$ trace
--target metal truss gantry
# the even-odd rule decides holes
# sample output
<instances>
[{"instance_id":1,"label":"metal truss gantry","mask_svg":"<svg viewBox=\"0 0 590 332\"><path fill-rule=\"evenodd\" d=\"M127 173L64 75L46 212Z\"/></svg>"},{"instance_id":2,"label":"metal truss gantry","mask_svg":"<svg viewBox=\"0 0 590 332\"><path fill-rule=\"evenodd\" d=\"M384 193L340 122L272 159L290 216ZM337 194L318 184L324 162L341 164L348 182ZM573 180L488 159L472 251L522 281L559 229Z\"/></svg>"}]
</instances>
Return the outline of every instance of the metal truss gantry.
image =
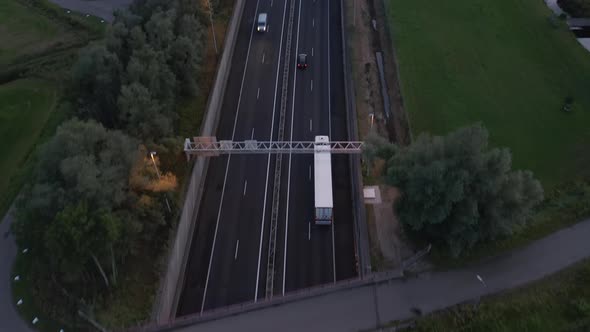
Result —
<instances>
[{"instance_id":1,"label":"metal truss gantry","mask_svg":"<svg viewBox=\"0 0 590 332\"><path fill-rule=\"evenodd\" d=\"M267 154L271 153L275 154L282 153L307 154L316 152L314 149L317 143L312 141L261 141L253 140L237 141L225 140L217 141L215 137L194 137L192 142L189 138L185 139L184 150L188 158L192 155L211 156L218 156L222 154ZM329 143L330 149L321 150L327 152L334 154L357 154L362 152L363 142L355 141L335 141Z\"/></svg>"}]
</instances>

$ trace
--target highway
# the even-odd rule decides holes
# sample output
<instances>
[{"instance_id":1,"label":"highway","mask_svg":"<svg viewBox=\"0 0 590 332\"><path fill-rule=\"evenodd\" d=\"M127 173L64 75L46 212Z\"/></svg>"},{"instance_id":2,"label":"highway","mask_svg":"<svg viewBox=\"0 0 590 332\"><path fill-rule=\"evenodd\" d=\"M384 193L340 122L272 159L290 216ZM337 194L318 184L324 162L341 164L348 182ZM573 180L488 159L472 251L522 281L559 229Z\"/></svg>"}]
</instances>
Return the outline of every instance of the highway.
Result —
<instances>
[{"instance_id":1,"label":"highway","mask_svg":"<svg viewBox=\"0 0 590 332\"><path fill-rule=\"evenodd\" d=\"M285 129L285 140L313 140L315 135L329 135L332 140L347 140L342 64L340 17L340 1L292 0L251 0L246 3L239 31L217 134L217 139L247 140L276 140L281 100L281 93L287 33L292 33ZM181 316L242 302L264 300L266 291L266 275L275 155L232 155L210 159L201 209L198 214L177 314ZM335 226L313 226L313 155L305 155L284 155L282 163L274 286L274 296L305 287L350 278L356 276L348 156L333 156ZM255 31L256 16L262 12L268 13L269 30L262 34ZM307 53L310 67L304 71L294 69L297 53ZM291 2L294 1L293 30L287 31Z\"/></svg>"}]
</instances>

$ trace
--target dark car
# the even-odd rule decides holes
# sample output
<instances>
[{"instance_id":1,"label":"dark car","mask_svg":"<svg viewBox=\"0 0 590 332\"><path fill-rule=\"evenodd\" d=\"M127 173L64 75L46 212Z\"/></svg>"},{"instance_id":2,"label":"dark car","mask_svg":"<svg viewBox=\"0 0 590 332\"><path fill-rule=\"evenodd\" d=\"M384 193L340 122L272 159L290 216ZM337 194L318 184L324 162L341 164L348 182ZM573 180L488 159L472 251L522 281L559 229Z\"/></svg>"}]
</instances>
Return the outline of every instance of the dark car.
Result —
<instances>
[{"instance_id":1,"label":"dark car","mask_svg":"<svg viewBox=\"0 0 590 332\"><path fill-rule=\"evenodd\" d=\"M307 59L307 55L305 54L300 54L298 55L297 64L297 68L300 69L306 69L308 66Z\"/></svg>"}]
</instances>

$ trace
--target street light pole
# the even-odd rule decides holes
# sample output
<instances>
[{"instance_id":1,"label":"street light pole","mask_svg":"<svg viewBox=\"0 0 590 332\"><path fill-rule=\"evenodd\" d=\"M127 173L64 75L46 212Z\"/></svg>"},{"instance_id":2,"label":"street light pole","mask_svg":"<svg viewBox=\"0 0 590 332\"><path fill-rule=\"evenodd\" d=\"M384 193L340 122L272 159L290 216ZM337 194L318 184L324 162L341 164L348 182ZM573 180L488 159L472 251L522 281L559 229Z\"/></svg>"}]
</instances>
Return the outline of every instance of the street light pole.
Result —
<instances>
[{"instance_id":1,"label":"street light pole","mask_svg":"<svg viewBox=\"0 0 590 332\"><path fill-rule=\"evenodd\" d=\"M155 151L151 151L153 152L150 152L151 159L153 163L154 167L156 171L157 176L160 181L161 178L160 173L154 158L154 155L158 154ZM169 212L171 212L171 208L167 197L167 194L164 195L166 195L165 199L167 206Z\"/></svg>"},{"instance_id":2,"label":"street light pole","mask_svg":"<svg viewBox=\"0 0 590 332\"><path fill-rule=\"evenodd\" d=\"M217 55L218 53L218 49L214 27L212 13L213 11L210 0L207 0L209 8L209 14L212 31L214 43L215 51Z\"/></svg>"},{"instance_id":3,"label":"street light pole","mask_svg":"<svg viewBox=\"0 0 590 332\"><path fill-rule=\"evenodd\" d=\"M155 161L154 156L154 155L158 154L157 153L153 151L151 152L150 153L151 159L153 163L154 167L155 168L158 179L160 179L161 178L157 165Z\"/></svg>"}]
</instances>

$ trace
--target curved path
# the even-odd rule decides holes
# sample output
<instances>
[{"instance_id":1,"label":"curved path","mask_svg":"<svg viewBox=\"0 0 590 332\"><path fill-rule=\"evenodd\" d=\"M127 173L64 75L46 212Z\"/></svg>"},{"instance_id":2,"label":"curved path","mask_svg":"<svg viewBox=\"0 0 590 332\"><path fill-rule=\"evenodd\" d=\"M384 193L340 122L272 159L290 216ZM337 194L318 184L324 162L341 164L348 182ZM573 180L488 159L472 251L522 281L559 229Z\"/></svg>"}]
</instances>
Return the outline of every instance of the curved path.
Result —
<instances>
[{"instance_id":1,"label":"curved path","mask_svg":"<svg viewBox=\"0 0 590 332\"><path fill-rule=\"evenodd\" d=\"M12 217L9 211L0 224L0 233L2 237L0 241L0 331L4 331L25 332L32 331L28 326L21 318L15 309L15 305L12 301L11 287L12 277L11 272L17 251L16 244L13 237L9 231L12 221Z\"/></svg>"}]
</instances>

